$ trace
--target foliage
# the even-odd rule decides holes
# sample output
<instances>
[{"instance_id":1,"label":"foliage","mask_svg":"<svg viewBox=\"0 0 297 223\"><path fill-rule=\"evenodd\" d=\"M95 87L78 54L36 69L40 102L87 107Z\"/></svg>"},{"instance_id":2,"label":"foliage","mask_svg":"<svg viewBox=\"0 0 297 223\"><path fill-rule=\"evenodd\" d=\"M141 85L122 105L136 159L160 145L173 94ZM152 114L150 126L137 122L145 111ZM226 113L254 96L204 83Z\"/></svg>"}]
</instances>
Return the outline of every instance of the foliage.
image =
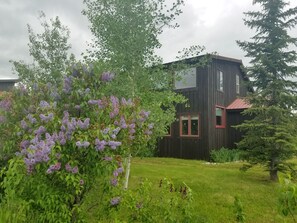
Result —
<instances>
[{"instance_id":1,"label":"foliage","mask_svg":"<svg viewBox=\"0 0 297 223\"><path fill-rule=\"evenodd\" d=\"M297 187L296 183L293 182L290 176L286 177L280 178L280 188L278 204L279 206L279 212L284 216L288 216L292 217L293 221L296 222L296 221L295 217L297 208Z\"/></svg>"},{"instance_id":2,"label":"foliage","mask_svg":"<svg viewBox=\"0 0 297 223\"><path fill-rule=\"evenodd\" d=\"M232 162L241 160L241 151L236 149L229 149L222 147L221 149L217 150L211 150L210 154L211 160L212 161L218 163Z\"/></svg>"},{"instance_id":3,"label":"foliage","mask_svg":"<svg viewBox=\"0 0 297 223\"><path fill-rule=\"evenodd\" d=\"M122 190L122 185L116 185L103 194L98 194L101 198L99 203L96 198L95 204L91 203L86 207L89 212L93 208L93 212L100 213L98 217L97 215L96 221L105 222L117 221L126 222L160 222L164 221L167 222L193 222L192 195L191 189L188 186L184 184L179 187L175 187L173 183L164 177L157 185L153 185L152 182L146 179L139 182L132 189L126 190ZM106 190L99 189L99 193ZM110 198L111 197L113 199L105 199L106 196Z\"/></svg>"},{"instance_id":4,"label":"foliage","mask_svg":"<svg viewBox=\"0 0 297 223\"><path fill-rule=\"evenodd\" d=\"M109 176L116 171L123 171L123 165L117 158L137 151L143 148L152 133L154 126L148 119L150 112L141 109L139 100L119 99L114 96L107 97L101 96L100 86L110 83L115 75L111 72L95 73L92 67L83 66L78 64L64 80L61 86L56 87L50 84L35 84L32 89L27 89L21 86L13 92L10 98L4 98L1 102L2 111L5 119L0 126L1 131L5 131L15 136L6 138L3 148L11 157L3 169L1 187L4 192L4 197L2 203L4 209L16 204L16 209L26 208L26 220L32 222L32 218L37 222L81 222L80 206L86 193L93 187L93 178ZM9 107L5 102L9 99ZM8 123L14 123L10 127ZM107 165L110 161L113 165ZM16 156L12 155L16 152Z\"/></svg>"},{"instance_id":5,"label":"foliage","mask_svg":"<svg viewBox=\"0 0 297 223\"><path fill-rule=\"evenodd\" d=\"M243 113L249 115L251 119L238 127L245 132L245 137L239 144L239 148L245 151L245 159L249 161L251 165L259 163L265 165L270 174L271 180L278 180L278 171L282 171L286 169L286 161L291 158L296 152L296 118L293 112L297 107L296 92L297 83L291 79L296 77L297 68L294 64L297 60L297 56L296 51L287 49L289 46L297 44L297 39L292 37L288 34L288 30L294 28L297 23L297 7L293 8L288 8L288 3L284 0L273 1L267 0L255 0L253 4L259 4L261 7L261 11L245 13L248 18L244 20L245 24L249 27L256 30L256 35L252 37L252 42L242 42L238 41L239 46L246 51L246 56L251 57L251 66L247 68L247 74L251 81L251 87L255 90L250 94L248 99L252 107Z\"/></svg>"},{"instance_id":6,"label":"foliage","mask_svg":"<svg viewBox=\"0 0 297 223\"><path fill-rule=\"evenodd\" d=\"M28 28L29 40L29 52L33 59L33 63L29 64L23 61L9 61L13 64L13 68L19 77L20 81L24 84L28 86L38 80L38 82L46 83L59 84L63 80L63 76L68 68L74 61L74 55L69 55L68 51L70 48L70 44L68 43L70 31L66 26L63 26L59 18L50 19L50 23L46 22L46 18L45 13L41 12L39 17L41 25L44 30L42 34L35 34L31 26L27 24Z\"/></svg>"},{"instance_id":7,"label":"foliage","mask_svg":"<svg viewBox=\"0 0 297 223\"><path fill-rule=\"evenodd\" d=\"M243 223L245 222L245 213L243 211L243 206L241 200L237 197L239 196L235 196L234 203L234 211L236 215L236 222Z\"/></svg>"}]
</instances>

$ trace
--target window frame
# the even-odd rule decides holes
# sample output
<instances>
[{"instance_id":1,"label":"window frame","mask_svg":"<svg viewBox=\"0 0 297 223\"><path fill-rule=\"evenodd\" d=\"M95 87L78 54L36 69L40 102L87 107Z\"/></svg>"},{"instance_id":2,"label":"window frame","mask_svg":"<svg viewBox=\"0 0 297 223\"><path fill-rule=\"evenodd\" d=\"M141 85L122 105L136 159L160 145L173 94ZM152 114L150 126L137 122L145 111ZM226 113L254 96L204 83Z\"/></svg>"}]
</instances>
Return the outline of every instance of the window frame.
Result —
<instances>
[{"instance_id":1,"label":"window frame","mask_svg":"<svg viewBox=\"0 0 297 223\"><path fill-rule=\"evenodd\" d=\"M218 69L217 71L216 78L216 87L217 91L224 92L224 74L222 70Z\"/></svg>"},{"instance_id":2,"label":"window frame","mask_svg":"<svg viewBox=\"0 0 297 223\"><path fill-rule=\"evenodd\" d=\"M238 74L236 74L236 83L235 84L236 94L240 94L240 78Z\"/></svg>"},{"instance_id":3,"label":"window frame","mask_svg":"<svg viewBox=\"0 0 297 223\"><path fill-rule=\"evenodd\" d=\"M216 105L214 110L215 120L215 128L219 128L223 129L221 128L226 128L226 108L222 106ZM217 108L222 109L222 117L221 115L222 119L222 123L221 125L217 125L217 117L216 112Z\"/></svg>"},{"instance_id":4,"label":"window frame","mask_svg":"<svg viewBox=\"0 0 297 223\"><path fill-rule=\"evenodd\" d=\"M201 121L200 116L200 114L180 114L179 117L179 136L182 137L189 137L200 138L200 119ZM192 135L191 132L191 123L192 117L198 117L198 134L196 135ZM184 135L182 132L182 117L187 117L188 119L187 118L188 124L188 133L190 134Z\"/></svg>"}]
</instances>

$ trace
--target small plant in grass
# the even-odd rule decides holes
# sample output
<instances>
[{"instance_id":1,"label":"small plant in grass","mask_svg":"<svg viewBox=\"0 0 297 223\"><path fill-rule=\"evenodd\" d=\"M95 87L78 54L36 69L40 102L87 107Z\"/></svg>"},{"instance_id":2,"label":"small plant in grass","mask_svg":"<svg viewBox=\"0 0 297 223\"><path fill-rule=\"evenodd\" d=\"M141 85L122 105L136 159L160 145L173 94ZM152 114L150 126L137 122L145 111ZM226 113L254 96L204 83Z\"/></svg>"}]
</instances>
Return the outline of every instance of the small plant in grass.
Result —
<instances>
[{"instance_id":1,"label":"small plant in grass","mask_svg":"<svg viewBox=\"0 0 297 223\"><path fill-rule=\"evenodd\" d=\"M109 199L102 199L104 202L97 203L97 208L104 214L99 216L101 218L95 219L103 222L111 219L115 219L127 222L175 222L204 222L196 217L196 219L192 207L192 190L185 184L176 187L173 182L167 179L161 179L157 186L145 178L135 189L123 190L121 185L114 185L108 193L106 193Z\"/></svg>"},{"instance_id":2,"label":"small plant in grass","mask_svg":"<svg viewBox=\"0 0 297 223\"><path fill-rule=\"evenodd\" d=\"M297 205L297 184L293 182L291 177L290 175L286 176L288 177L280 178L280 192L278 201L279 211L283 216L289 216L292 218L294 222L297 222L297 220L295 216L296 215Z\"/></svg>"},{"instance_id":3,"label":"small plant in grass","mask_svg":"<svg viewBox=\"0 0 297 223\"><path fill-rule=\"evenodd\" d=\"M241 153L239 150L235 149L229 149L222 147L221 149L217 150L212 150L210 154L212 163L213 162L221 163L230 162L239 161L241 158Z\"/></svg>"},{"instance_id":4,"label":"small plant in grass","mask_svg":"<svg viewBox=\"0 0 297 223\"><path fill-rule=\"evenodd\" d=\"M236 217L236 222L240 223L244 223L245 221L245 214L243 210L243 206L241 201L238 196L235 196L234 205L234 210Z\"/></svg>"}]
</instances>

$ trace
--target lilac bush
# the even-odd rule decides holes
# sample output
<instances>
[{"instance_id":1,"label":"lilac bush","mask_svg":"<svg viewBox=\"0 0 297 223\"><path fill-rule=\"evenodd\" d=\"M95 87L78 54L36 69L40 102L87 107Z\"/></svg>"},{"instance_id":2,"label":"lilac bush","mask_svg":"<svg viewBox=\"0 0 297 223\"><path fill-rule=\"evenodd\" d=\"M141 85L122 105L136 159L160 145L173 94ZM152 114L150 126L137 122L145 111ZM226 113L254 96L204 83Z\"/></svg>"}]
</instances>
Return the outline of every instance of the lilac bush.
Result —
<instances>
[{"instance_id":1,"label":"lilac bush","mask_svg":"<svg viewBox=\"0 0 297 223\"><path fill-rule=\"evenodd\" d=\"M2 123L7 117L16 122L11 131L17 132L16 137L9 138L10 142L15 144L15 155L7 171L7 178L3 184L7 194L21 185L22 190L13 195L24 201L28 206L28 210L38 215L41 221L52 222L61 221L68 222L79 218L79 208L86 192L93 186L94 178L101 177L109 180L111 186L119 187L124 173L124 167L122 162L117 161L116 157L124 157L145 144L150 139L149 132L153 130L153 124L149 122L149 111L142 110L139 100L126 99L113 96L103 96L98 87L113 80L116 75L112 72L104 72L97 74L86 66L80 69L79 66L75 66L74 70L64 78L64 82L59 86L36 84L34 88L25 90L21 88L13 92L13 100L3 99L0 103L2 112L0 112ZM116 197L112 199L112 205L117 205L121 199ZM7 201L14 198L6 196ZM12 117L7 116L9 111ZM20 177L16 182L15 177Z\"/></svg>"}]
</instances>

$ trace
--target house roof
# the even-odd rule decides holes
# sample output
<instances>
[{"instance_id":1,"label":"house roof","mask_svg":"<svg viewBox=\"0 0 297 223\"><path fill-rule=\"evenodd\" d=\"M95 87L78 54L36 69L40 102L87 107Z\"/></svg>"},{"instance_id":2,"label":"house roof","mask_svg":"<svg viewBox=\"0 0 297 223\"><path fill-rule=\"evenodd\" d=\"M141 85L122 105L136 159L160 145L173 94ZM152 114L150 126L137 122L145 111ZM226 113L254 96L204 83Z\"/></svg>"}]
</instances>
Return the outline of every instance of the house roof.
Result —
<instances>
[{"instance_id":1,"label":"house roof","mask_svg":"<svg viewBox=\"0 0 297 223\"><path fill-rule=\"evenodd\" d=\"M251 105L243 99L239 98L235 99L229 106L228 105L226 109L229 110L239 110L246 109L251 107Z\"/></svg>"}]
</instances>

